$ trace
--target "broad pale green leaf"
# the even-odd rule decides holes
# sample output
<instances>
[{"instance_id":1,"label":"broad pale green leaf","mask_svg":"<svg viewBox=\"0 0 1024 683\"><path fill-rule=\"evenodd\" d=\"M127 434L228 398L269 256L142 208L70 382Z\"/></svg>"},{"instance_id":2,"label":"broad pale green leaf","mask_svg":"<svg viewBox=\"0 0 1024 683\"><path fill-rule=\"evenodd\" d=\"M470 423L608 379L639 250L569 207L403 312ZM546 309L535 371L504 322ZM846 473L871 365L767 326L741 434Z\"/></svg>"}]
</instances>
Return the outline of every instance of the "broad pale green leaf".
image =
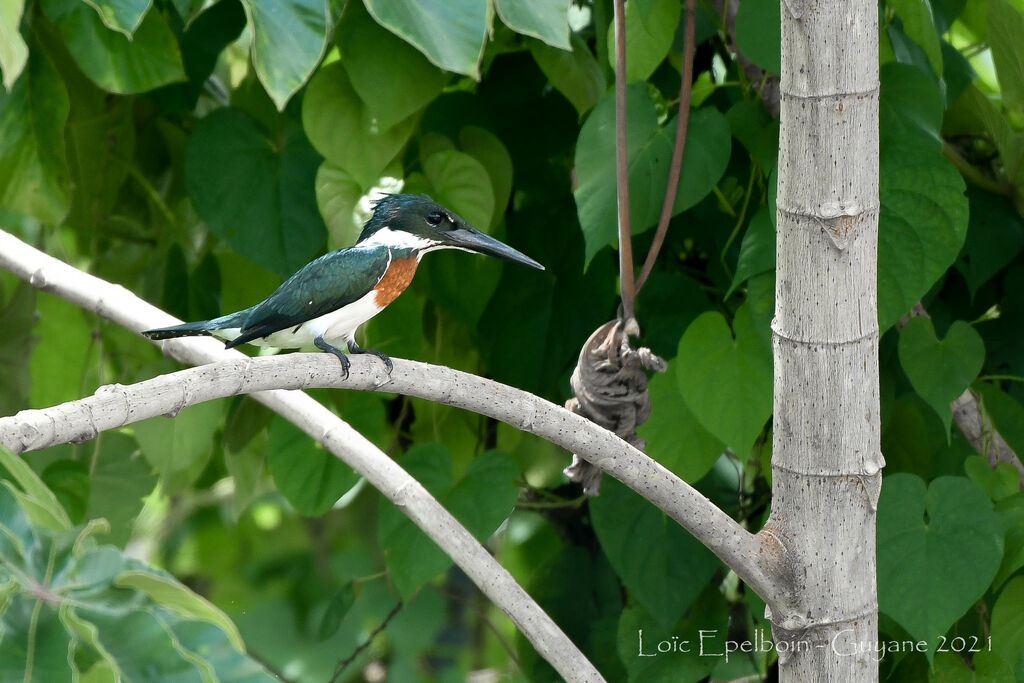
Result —
<instances>
[{"instance_id":1,"label":"broad pale green leaf","mask_svg":"<svg viewBox=\"0 0 1024 683\"><path fill-rule=\"evenodd\" d=\"M133 527L131 523L143 508L143 498L152 492L158 480L134 440L121 433L107 432L102 438L92 442L97 450L91 457L92 470L86 515L87 519L106 518L112 527L105 540L119 545L127 542Z\"/></svg>"},{"instance_id":2,"label":"broad pale green leaf","mask_svg":"<svg viewBox=\"0 0 1024 683\"><path fill-rule=\"evenodd\" d=\"M146 570L132 569L120 573L113 580L114 585L139 591L154 601L170 609L187 618L205 621L215 624L226 634L232 645L239 651L244 651L244 643L237 628L224 612L210 602L167 575L155 573L147 568Z\"/></svg>"},{"instance_id":3,"label":"broad pale green leaf","mask_svg":"<svg viewBox=\"0 0 1024 683\"><path fill-rule=\"evenodd\" d=\"M978 455L971 455L964 461L964 468L968 478L986 493L993 502L998 502L1020 491L1020 477L1013 465L1007 462L999 462L995 468L991 467L986 459Z\"/></svg>"},{"instance_id":4,"label":"broad pale green leaf","mask_svg":"<svg viewBox=\"0 0 1024 683\"><path fill-rule=\"evenodd\" d=\"M603 550L617 573L636 600L665 628L672 628L696 598L719 565L715 556L690 534L650 503L615 480L607 477L602 486L601 495L589 501L593 525Z\"/></svg>"},{"instance_id":5,"label":"broad pale green leaf","mask_svg":"<svg viewBox=\"0 0 1024 683\"><path fill-rule=\"evenodd\" d=\"M329 30L328 2L324 0L243 0L253 30L252 61L259 79L279 110L283 110L288 101L309 79L327 48Z\"/></svg>"},{"instance_id":6,"label":"broad pale green leaf","mask_svg":"<svg viewBox=\"0 0 1024 683\"><path fill-rule=\"evenodd\" d=\"M8 298L4 298L0 287L0 329L7 331L0 341L0 384L4 389L0 394L0 415L12 415L29 406L31 383L30 360L35 342L32 332L35 322L36 300L36 290L26 281L17 286Z\"/></svg>"},{"instance_id":7,"label":"broad pale green leaf","mask_svg":"<svg viewBox=\"0 0 1024 683\"><path fill-rule=\"evenodd\" d=\"M927 138L923 143L936 151L940 150L942 142L940 132L943 121L943 105L942 96L933 77L921 69L908 64L888 63L883 65L880 72L881 92L879 109L881 132L883 139L882 148L892 142L904 142L909 138L916 140Z\"/></svg>"},{"instance_id":8,"label":"broad pale green leaf","mask_svg":"<svg viewBox=\"0 0 1024 683\"><path fill-rule=\"evenodd\" d=\"M495 207L494 191L487 170L478 160L466 153L455 150L448 150L435 153L423 160L423 170L435 200L456 212L471 225L485 231L490 226Z\"/></svg>"},{"instance_id":9,"label":"broad pale green leaf","mask_svg":"<svg viewBox=\"0 0 1024 683\"><path fill-rule=\"evenodd\" d=\"M351 174L329 161L324 161L318 169L315 182L317 202L321 215L325 221L331 243L336 248L348 247L354 244L363 228L356 219L354 211L359 200L364 194L360 185Z\"/></svg>"},{"instance_id":10,"label":"broad pale green leaf","mask_svg":"<svg viewBox=\"0 0 1024 683\"><path fill-rule=\"evenodd\" d=\"M537 38L551 46L565 50L570 50L568 15L570 0L532 0L528 3L517 0L493 0L498 15L505 24L517 32Z\"/></svg>"},{"instance_id":11,"label":"broad pale green leaf","mask_svg":"<svg viewBox=\"0 0 1024 683\"><path fill-rule=\"evenodd\" d=\"M3 73L3 84L8 93L21 74L28 60L29 50L20 32L20 25L24 7L24 0L4 0L0 5L0 69Z\"/></svg>"},{"instance_id":12,"label":"broad pale green leaf","mask_svg":"<svg viewBox=\"0 0 1024 683\"><path fill-rule=\"evenodd\" d=\"M1019 111L1024 110L1024 41L1020 40L1024 32L1024 9L1006 0L987 0L987 10L988 40L999 81L1000 91L1007 106Z\"/></svg>"},{"instance_id":13,"label":"broad pale green leaf","mask_svg":"<svg viewBox=\"0 0 1024 683\"><path fill-rule=\"evenodd\" d=\"M676 373L677 363L670 363L667 372L652 375L648 388L653 407L652 416L639 429L639 435L647 441L646 453L689 483L695 483L707 473L725 450L725 445L702 426L682 398Z\"/></svg>"},{"instance_id":14,"label":"broad pale green leaf","mask_svg":"<svg viewBox=\"0 0 1024 683\"><path fill-rule=\"evenodd\" d=\"M177 40L160 11L148 11L131 39L123 33L109 29L95 10L84 2L72 0L46 0L42 6L47 15L59 28L75 61L85 74L103 89L116 94L131 94L144 92L172 82L185 80L186 76Z\"/></svg>"},{"instance_id":15,"label":"broad pale green leaf","mask_svg":"<svg viewBox=\"0 0 1024 683\"><path fill-rule=\"evenodd\" d=\"M771 0L745 0L739 7L735 21L735 37L737 46L744 56L762 68L774 74L781 74L781 16L779 3Z\"/></svg>"},{"instance_id":16,"label":"broad pale green leaf","mask_svg":"<svg viewBox=\"0 0 1024 683\"><path fill-rule=\"evenodd\" d=\"M292 424L276 416L271 423L267 453L267 463L278 489L299 512L308 516L320 516L333 506L342 495L358 482L359 476L346 464L324 449L307 435Z\"/></svg>"},{"instance_id":17,"label":"broad pale green leaf","mask_svg":"<svg viewBox=\"0 0 1024 683\"><path fill-rule=\"evenodd\" d=\"M745 459L772 412L772 352L757 332L747 307L743 306L736 312L732 330L719 312L704 313L689 326L680 341L677 359L676 375L682 395L690 409L705 428L718 439L732 448L739 457Z\"/></svg>"},{"instance_id":18,"label":"broad pale green leaf","mask_svg":"<svg viewBox=\"0 0 1024 683\"><path fill-rule=\"evenodd\" d=\"M23 459L0 445L0 463L11 475L20 488L22 496L18 496L17 490L12 487L12 491L22 502L27 498L36 504L35 510L42 514L38 516L29 515L33 523L38 525L41 521L45 521L45 528L57 531L64 531L72 527L72 523L66 512L53 493L35 473Z\"/></svg>"},{"instance_id":19,"label":"broad pale green leaf","mask_svg":"<svg viewBox=\"0 0 1024 683\"><path fill-rule=\"evenodd\" d=\"M214 111L201 122L190 139L185 158L186 187L197 211L213 232L233 249L258 264L282 276L289 276L322 251L327 234L316 204L315 177L320 160L297 127L288 127L278 150L249 117L235 109L225 108Z\"/></svg>"},{"instance_id":20,"label":"broad pale green leaf","mask_svg":"<svg viewBox=\"0 0 1024 683\"><path fill-rule=\"evenodd\" d=\"M992 610L991 629L991 641L993 651L1012 667L1018 681L1024 676L1024 577L1018 576L1006 585L1001 592Z\"/></svg>"},{"instance_id":21,"label":"broad pale green leaf","mask_svg":"<svg viewBox=\"0 0 1024 683\"><path fill-rule=\"evenodd\" d=\"M565 96L581 116L593 107L605 92L607 88L604 72L584 40L574 33L571 36L571 51L556 48L538 41L529 41L529 49L539 67L554 87Z\"/></svg>"},{"instance_id":22,"label":"broad pale green leaf","mask_svg":"<svg viewBox=\"0 0 1024 683\"><path fill-rule=\"evenodd\" d=\"M1004 554L1001 564L992 584L994 590L998 588L1024 565L1024 492L1016 491L1011 495L998 501L995 506L995 510L1000 517L1006 532ZM1005 486L1005 481L999 485ZM1019 487L1019 478L1016 485ZM1016 470L1011 467L1016 475Z\"/></svg>"},{"instance_id":23,"label":"broad pale green leaf","mask_svg":"<svg viewBox=\"0 0 1024 683\"><path fill-rule=\"evenodd\" d=\"M408 43L383 28L366 13L362 1L348 2L336 35L336 41L341 51L343 64L352 86L376 121L376 128L387 130L420 110L441 92L450 76L429 62L423 55Z\"/></svg>"},{"instance_id":24,"label":"broad pale green leaf","mask_svg":"<svg viewBox=\"0 0 1024 683\"><path fill-rule=\"evenodd\" d=\"M110 29L122 33L130 39L153 4L152 0L84 0L84 2L94 8L99 15L103 23Z\"/></svg>"},{"instance_id":25,"label":"broad pale green leaf","mask_svg":"<svg viewBox=\"0 0 1024 683\"><path fill-rule=\"evenodd\" d=\"M193 482L201 473L212 453L213 437L219 427L224 415L224 404L219 401L209 401L188 407L175 417L155 417L133 424L133 431L145 458L159 474L163 488L168 493L176 493Z\"/></svg>"},{"instance_id":26,"label":"broad pale green leaf","mask_svg":"<svg viewBox=\"0 0 1024 683\"><path fill-rule=\"evenodd\" d=\"M375 125L371 113L353 88L343 64L336 62L321 68L313 78L303 98L302 119L306 134L316 150L334 165L346 171L364 188L372 187L392 160L399 154L415 128L416 115L410 116L390 128L382 130Z\"/></svg>"},{"instance_id":27,"label":"broad pale green leaf","mask_svg":"<svg viewBox=\"0 0 1024 683\"><path fill-rule=\"evenodd\" d=\"M881 203L878 257L879 325L883 331L893 324L919 300L954 262L965 240L968 218L968 208L963 177L939 153L915 144L892 142L881 147L880 172L881 179L880 194Z\"/></svg>"},{"instance_id":28,"label":"broad pale green leaf","mask_svg":"<svg viewBox=\"0 0 1024 683\"><path fill-rule=\"evenodd\" d=\"M479 64L485 44L486 36L492 20L490 3L477 0L423 0L413 3L397 3L390 0L364 0L367 9L375 20L390 31L416 47L433 63L443 69L479 78Z\"/></svg>"},{"instance_id":29,"label":"broad pale green leaf","mask_svg":"<svg viewBox=\"0 0 1024 683\"><path fill-rule=\"evenodd\" d=\"M994 577L1003 554L1003 529L990 501L980 489L964 477L938 477L928 486L917 476L898 473L885 478L878 507L878 580L879 608L899 623L914 639L928 641L928 659L933 656L940 637L983 595Z\"/></svg>"},{"instance_id":30,"label":"broad pale green leaf","mask_svg":"<svg viewBox=\"0 0 1024 683\"><path fill-rule=\"evenodd\" d=\"M672 45L681 16L681 6L677 0L652 0L647 3L627 2L625 6L626 42L626 64L627 82L643 81L649 77L667 56L669 49ZM614 69L615 39L613 22L608 26L607 39L609 58Z\"/></svg>"},{"instance_id":31,"label":"broad pale green leaf","mask_svg":"<svg viewBox=\"0 0 1024 683\"><path fill-rule=\"evenodd\" d=\"M478 126L467 126L459 132L459 146L461 150L475 159L485 167L492 186L494 201L494 209L490 225L491 229L500 222L506 210L511 194L514 170L512 160L506 147L494 133ZM485 228L480 226L481 231Z\"/></svg>"},{"instance_id":32,"label":"broad pale green leaf","mask_svg":"<svg viewBox=\"0 0 1024 683\"><path fill-rule=\"evenodd\" d=\"M597 251L616 240L617 232L615 138L615 110L614 95L608 95L599 101L581 128L576 149L575 165L579 184L574 192L580 224L586 241L585 261L587 266ZM659 127L655 110L644 85L639 83L629 87L627 93L627 139L629 170L631 224L634 233L640 233L657 221L663 199L672 147L669 135Z\"/></svg>"},{"instance_id":33,"label":"broad pale green leaf","mask_svg":"<svg viewBox=\"0 0 1024 683\"><path fill-rule=\"evenodd\" d=\"M912 317L900 332L898 351L900 362L915 391L932 407L942 420L948 436L952 418L950 403L962 394L978 375L984 362L985 350L981 336L966 322L956 321L951 325L944 339L938 340L930 317Z\"/></svg>"},{"instance_id":34,"label":"broad pale green leaf","mask_svg":"<svg viewBox=\"0 0 1024 683\"><path fill-rule=\"evenodd\" d=\"M518 495L516 480L520 475L518 467L510 456L494 451L483 454L471 462L465 474L456 484L453 480L451 454L445 446L438 444L423 444L410 449L402 460L403 467L422 484L480 541L484 541L511 512ZM378 519L378 538L396 587L404 600L423 585L451 566L452 562L431 540L389 502L382 499Z\"/></svg>"},{"instance_id":35,"label":"broad pale green leaf","mask_svg":"<svg viewBox=\"0 0 1024 683\"><path fill-rule=\"evenodd\" d=\"M890 0L889 4L902 21L904 33L912 40L923 49L935 74L940 76L943 72L943 62L939 37L932 14L931 3L927 0Z\"/></svg>"},{"instance_id":36,"label":"broad pale green leaf","mask_svg":"<svg viewBox=\"0 0 1024 683\"><path fill-rule=\"evenodd\" d=\"M34 217L46 223L57 224L62 220L69 207L69 193L63 134L69 111L69 100L63 82L44 51L34 50L29 60L27 69L8 92L0 92L0 208ZM10 73L4 65L5 79Z\"/></svg>"}]
</instances>

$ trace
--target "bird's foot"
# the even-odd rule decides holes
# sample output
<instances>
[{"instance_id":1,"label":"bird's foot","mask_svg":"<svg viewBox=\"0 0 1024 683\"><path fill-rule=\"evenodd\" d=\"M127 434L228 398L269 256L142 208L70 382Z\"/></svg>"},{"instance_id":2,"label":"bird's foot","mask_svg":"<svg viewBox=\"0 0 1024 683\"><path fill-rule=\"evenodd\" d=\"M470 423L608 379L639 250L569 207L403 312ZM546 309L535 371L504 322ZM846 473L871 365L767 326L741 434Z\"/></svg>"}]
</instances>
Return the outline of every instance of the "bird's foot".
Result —
<instances>
[{"instance_id":1,"label":"bird's foot","mask_svg":"<svg viewBox=\"0 0 1024 683\"><path fill-rule=\"evenodd\" d=\"M347 344L349 352L353 354L368 354L373 355L380 359L384 364L388 375L390 376L393 369L393 365L390 357L382 352L375 350L360 348L355 342L350 340Z\"/></svg>"},{"instance_id":2,"label":"bird's foot","mask_svg":"<svg viewBox=\"0 0 1024 683\"><path fill-rule=\"evenodd\" d=\"M342 380L347 379L349 375L350 361L346 354L341 350L331 345L324 340L322 336L317 336L314 340L314 345L323 351L333 354L340 360L342 367Z\"/></svg>"}]
</instances>

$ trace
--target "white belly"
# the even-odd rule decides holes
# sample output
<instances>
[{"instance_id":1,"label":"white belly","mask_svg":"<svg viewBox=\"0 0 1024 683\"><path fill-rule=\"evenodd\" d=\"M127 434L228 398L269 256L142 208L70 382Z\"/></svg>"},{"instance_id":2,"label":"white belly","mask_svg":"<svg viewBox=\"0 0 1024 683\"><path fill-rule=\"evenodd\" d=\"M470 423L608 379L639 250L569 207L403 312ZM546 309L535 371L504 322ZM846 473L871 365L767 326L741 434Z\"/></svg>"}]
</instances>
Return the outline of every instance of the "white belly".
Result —
<instances>
[{"instance_id":1,"label":"white belly","mask_svg":"<svg viewBox=\"0 0 1024 683\"><path fill-rule=\"evenodd\" d=\"M334 345L339 345L352 339L358 327L370 319L382 310L375 302L376 292L372 290L360 299L342 308L306 322L279 331L262 338L258 338L250 341L253 345L288 349L312 346L314 338L321 335L327 343ZM240 328L230 328L211 332L211 334L225 341L234 340L240 333Z\"/></svg>"}]
</instances>

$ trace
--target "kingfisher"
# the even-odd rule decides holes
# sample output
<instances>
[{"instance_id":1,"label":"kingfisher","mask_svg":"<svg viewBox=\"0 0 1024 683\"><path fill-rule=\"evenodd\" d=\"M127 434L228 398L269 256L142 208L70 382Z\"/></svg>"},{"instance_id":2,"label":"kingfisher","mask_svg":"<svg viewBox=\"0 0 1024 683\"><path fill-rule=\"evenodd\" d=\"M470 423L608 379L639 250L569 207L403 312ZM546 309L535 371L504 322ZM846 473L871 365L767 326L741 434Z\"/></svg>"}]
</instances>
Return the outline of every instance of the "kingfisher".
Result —
<instances>
[{"instance_id":1,"label":"kingfisher","mask_svg":"<svg viewBox=\"0 0 1024 683\"><path fill-rule=\"evenodd\" d=\"M143 335L154 341L184 336L209 335L225 341L226 348L234 348L244 343L288 349L312 345L337 357L342 365L343 379L348 377L350 362L346 354L334 344L344 343L350 354L372 354L382 361L390 374L392 370L392 360L383 352L359 347L354 338L356 330L397 298L411 283L421 258L427 252L442 249L456 249L490 256L544 270L541 264L509 246L479 231L426 195L388 194L376 202L372 213L354 246L330 252L305 265L263 301L247 309L212 319L143 331Z\"/></svg>"}]
</instances>

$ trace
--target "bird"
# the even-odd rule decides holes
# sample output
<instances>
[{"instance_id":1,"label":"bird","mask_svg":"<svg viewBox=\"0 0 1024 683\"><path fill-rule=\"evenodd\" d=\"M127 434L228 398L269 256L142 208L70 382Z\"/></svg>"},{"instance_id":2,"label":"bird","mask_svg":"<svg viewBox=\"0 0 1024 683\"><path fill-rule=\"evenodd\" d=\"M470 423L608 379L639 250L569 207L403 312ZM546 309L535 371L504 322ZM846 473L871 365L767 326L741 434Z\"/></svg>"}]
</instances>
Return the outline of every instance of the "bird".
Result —
<instances>
[{"instance_id":1,"label":"bird","mask_svg":"<svg viewBox=\"0 0 1024 683\"><path fill-rule=\"evenodd\" d=\"M354 246L329 252L302 267L263 301L249 308L216 318L143 331L143 335L154 341L186 336L209 335L225 341L225 348L234 348L244 343L288 349L312 346L336 356L341 362L343 380L348 378L350 362L346 354L334 344L344 344L350 354L372 354L383 362L389 375L393 368L391 359L381 351L361 348L355 341L356 330L395 300L410 285L423 254L440 249L456 249L490 256L542 270L544 266L522 253L474 228L457 215L423 194L387 194L375 202L372 213Z\"/></svg>"}]
</instances>

